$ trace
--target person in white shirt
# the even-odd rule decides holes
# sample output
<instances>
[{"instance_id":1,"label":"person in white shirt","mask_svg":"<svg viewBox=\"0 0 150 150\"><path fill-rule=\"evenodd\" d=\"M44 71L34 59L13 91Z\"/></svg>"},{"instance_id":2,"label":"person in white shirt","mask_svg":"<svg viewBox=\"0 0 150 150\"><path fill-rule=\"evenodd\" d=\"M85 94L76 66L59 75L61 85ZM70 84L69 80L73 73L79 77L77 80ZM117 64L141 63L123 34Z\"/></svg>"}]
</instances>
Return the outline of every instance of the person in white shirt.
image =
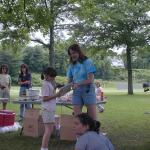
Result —
<instances>
[{"instance_id":1,"label":"person in white shirt","mask_svg":"<svg viewBox=\"0 0 150 150\"><path fill-rule=\"evenodd\" d=\"M11 80L11 78L9 74L8 74L9 72L8 65L4 64L2 64L0 68L0 97L2 98L3 108L4 109L6 109L7 103L9 101L10 97Z\"/></svg>"},{"instance_id":2,"label":"person in white shirt","mask_svg":"<svg viewBox=\"0 0 150 150\"><path fill-rule=\"evenodd\" d=\"M100 82L98 81L95 82L96 88L95 87L96 96L97 100L102 101L103 101L104 97L104 91L102 87L101 86Z\"/></svg>"},{"instance_id":3,"label":"person in white shirt","mask_svg":"<svg viewBox=\"0 0 150 150\"><path fill-rule=\"evenodd\" d=\"M102 87L101 86L101 85L99 81L96 81L95 84L96 85L95 89L96 97L97 101L103 101L104 99L104 91ZM100 105L97 105L99 112L103 112L104 111L104 107L103 104L98 104Z\"/></svg>"},{"instance_id":4,"label":"person in white shirt","mask_svg":"<svg viewBox=\"0 0 150 150\"><path fill-rule=\"evenodd\" d=\"M56 94L55 89L56 87L55 78L57 75L56 71L53 68L49 67L41 74L41 79L44 80L42 86L41 92L42 96L42 116L45 129L45 130L42 141L41 150L48 150L48 145L50 137L53 131L55 121L55 117L56 101L56 97L59 97L61 91Z\"/></svg>"}]
</instances>

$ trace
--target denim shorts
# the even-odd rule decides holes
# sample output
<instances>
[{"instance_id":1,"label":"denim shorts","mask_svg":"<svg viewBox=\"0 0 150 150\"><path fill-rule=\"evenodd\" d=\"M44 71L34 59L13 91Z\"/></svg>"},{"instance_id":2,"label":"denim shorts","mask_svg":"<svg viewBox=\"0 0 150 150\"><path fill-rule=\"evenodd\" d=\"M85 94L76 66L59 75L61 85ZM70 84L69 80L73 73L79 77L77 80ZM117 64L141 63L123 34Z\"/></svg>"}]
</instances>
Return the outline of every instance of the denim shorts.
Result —
<instances>
[{"instance_id":1,"label":"denim shorts","mask_svg":"<svg viewBox=\"0 0 150 150\"><path fill-rule=\"evenodd\" d=\"M42 115L43 123L55 123L55 111L49 111L44 109L43 111L42 109Z\"/></svg>"},{"instance_id":2,"label":"denim shorts","mask_svg":"<svg viewBox=\"0 0 150 150\"><path fill-rule=\"evenodd\" d=\"M91 84L87 85L81 86L76 89L73 90L73 96L72 101L73 105L89 105L96 104L96 97L95 90L95 86L94 84Z\"/></svg>"}]
</instances>

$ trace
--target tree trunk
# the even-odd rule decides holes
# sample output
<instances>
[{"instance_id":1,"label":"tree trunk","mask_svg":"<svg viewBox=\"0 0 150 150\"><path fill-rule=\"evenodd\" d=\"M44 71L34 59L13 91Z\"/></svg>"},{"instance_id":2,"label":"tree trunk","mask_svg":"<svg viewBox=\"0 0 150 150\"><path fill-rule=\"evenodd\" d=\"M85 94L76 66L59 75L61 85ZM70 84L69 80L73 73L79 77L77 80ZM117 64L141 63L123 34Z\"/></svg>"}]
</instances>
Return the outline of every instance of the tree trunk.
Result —
<instances>
[{"instance_id":1,"label":"tree trunk","mask_svg":"<svg viewBox=\"0 0 150 150\"><path fill-rule=\"evenodd\" d=\"M50 42L49 47L49 65L54 68L55 68L55 59L54 44L54 9L53 0L51 0L50 3L50 7L51 7L50 11L52 16L52 21L49 28L50 32L49 35L50 33L49 37L50 35L50 39L49 44Z\"/></svg>"},{"instance_id":2,"label":"tree trunk","mask_svg":"<svg viewBox=\"0 0 150 150\"><path fill-rule=\"evenodd\" d=\"M127 57L127 63L128 77L128 93L129 95L133 95L133 87L132 74L132 68L131 55L131 49L129 45L128 44L126 49Z\"/></svg>"},{"instance_id":3,"label":"tree trunk","mask_svg":"<svg viewBox=\"0 0 150 150\"><path fill-rule=\"evenodd\" d=\"M54 44L54 27L50 27L50 39L49 52L49 65L54 68L55 68L55 57Z\"/></svg>"}]
</instances>

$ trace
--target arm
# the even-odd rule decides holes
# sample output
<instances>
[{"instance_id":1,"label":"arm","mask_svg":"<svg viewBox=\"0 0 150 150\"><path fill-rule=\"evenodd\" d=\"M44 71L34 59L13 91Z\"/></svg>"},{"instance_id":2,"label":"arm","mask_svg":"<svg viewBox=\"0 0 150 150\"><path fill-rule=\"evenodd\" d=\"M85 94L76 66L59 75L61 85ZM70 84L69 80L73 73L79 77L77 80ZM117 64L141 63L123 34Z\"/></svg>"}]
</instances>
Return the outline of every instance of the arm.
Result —
<instances>
[{"instance_id":1,"label":"arm","mask_svg":"<svg viewBox=\"0 0 150 150\"><path fill-rule=\"evenodd\" d=\"M11 86L11 77L9 75L9 83L8 87L10 90Z\"/></svg>"},{"instance_id":2,"label":"arm","mask_svg":"<svg viewBox=\"0 0 150 150\"><path fill-rule=\"evenodd\" d=\"M44 102L49 101L58 97L60 97L60 93L59 92L51 96L43 96L43 100Z\"/></svg>"},{"instance_id":3,"label":"arm","mask_svg":"<svg viewBox=\"0 0 150 150\"><path fill-rule=\"evenodd\" d=\"M18 83L19 85L26 84L24 82L26 81L21 81L22 79L21 80L21 75L19 75L18 79Z\"/></svg>"},{"instance_id":4,"label":"arm","mask_svg":"<svg viewBox=\"0 0 150 150\"><path fill-rule=\"evenodd\" d=\"M72 86L75 88L76 88L82 85L86 85L92 83L94 79L94 74L93 73L89 73L87 77L87 80L82 81L78 83L76 83Z\"/></svg>"},{"instance_id":5,"label":"arm","mask_svg":"<svg viewBox=\"0 0 150 150\"><path fill-rule=\"evenodd\" d=\"M31 84L31 74L27 74L26 76L26 80L22 81L23 80L21 76L22 75L19 75L18 82L19 85L27 84Z\"/></svg>"},{"instance_id":6,"label":"arm","mask_svg":"<svg viewBox=\"0 0 150 150\"><path fill-rule=\"evenodd\" d=\"M44 102L49 101L55 99L55 98L60 96L60 92L57 92L55 95L54 92L54 88L53 90L51 86L50 88L50 85L44 82L43 81L42 90L41 88L43 101L46 101Z\"/></svg>"},{"instance_id":7,"label":"arm","mask_svg":"<svg viewBox=\"0 0 150 150\"><path fill-rule=\"evenodd\" d=\"M68 83L70 83L74 80L71 78L69 78L67 79Z\"/></svg>"},{"instance_id":8,"label":"arm","mask_svg":"<svg viewBox=\"0 0 150 150\"><path fill-rule=\"evenodd\" d=\"M79 137L75 145L75 150L86 150L87 148L88 144L89 140L88 142L88 137L85 135L86 136L82 135L81 134L81 138Z\"/></svg>"},{"instance_id":9,"label":"arm","mask_svg":"<svg viewBox=\"0 0 150 150\"><path fill-rule=\"evenodd\" d=\"M89 83L93 83L94 78L94 74L96 71L96 69L93 63L90 59L88 59L83 62L83 66L86 71L87 77L87 79L80 82L76 84L75 83L75 88L79 86L91 84Z\"/></svg>"}]
</instances>

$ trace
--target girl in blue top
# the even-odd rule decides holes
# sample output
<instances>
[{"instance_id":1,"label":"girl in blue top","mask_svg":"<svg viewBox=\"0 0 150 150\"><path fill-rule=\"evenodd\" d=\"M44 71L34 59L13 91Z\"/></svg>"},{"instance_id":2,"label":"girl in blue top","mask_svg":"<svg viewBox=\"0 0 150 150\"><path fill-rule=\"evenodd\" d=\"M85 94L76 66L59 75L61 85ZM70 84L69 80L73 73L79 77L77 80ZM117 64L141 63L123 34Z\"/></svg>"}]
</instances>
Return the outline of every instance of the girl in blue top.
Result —
<instances>
[{"instance_id":1,"label":"girl in blue top","mask_svg":"<svg viewBox=\"0 0 150 150\"><path fill-rule=\"evenodd\" d=\"M74 128L75 132L78 137L78 139L75 146L75 150L115 150L113 145L112 144L109 139L100 133L99 134L100 122L93 120L91 117L84 113L77 115L74 120Z\"/></svg>"},{"instance_id":2,"label":"girl in blue top","mask_svg":"<svg viewBox=\"0 0 150 150\"><path fill-rule=\"evenodd\" d=\"M70 58L70 64L67 73L68 80L69 84L71 81L73 84L73 97L72 101L74 106L73 108L75 116L76 115L81 113L83 105L85 105L87 108L88 113L92 118L96 120L96 99L94 81L94 74L96 71L96 69L92 61L88 57L84 55L80 48L78 44L72 44L68 49L68 54Z\"/></svg>"}]
</instances>

